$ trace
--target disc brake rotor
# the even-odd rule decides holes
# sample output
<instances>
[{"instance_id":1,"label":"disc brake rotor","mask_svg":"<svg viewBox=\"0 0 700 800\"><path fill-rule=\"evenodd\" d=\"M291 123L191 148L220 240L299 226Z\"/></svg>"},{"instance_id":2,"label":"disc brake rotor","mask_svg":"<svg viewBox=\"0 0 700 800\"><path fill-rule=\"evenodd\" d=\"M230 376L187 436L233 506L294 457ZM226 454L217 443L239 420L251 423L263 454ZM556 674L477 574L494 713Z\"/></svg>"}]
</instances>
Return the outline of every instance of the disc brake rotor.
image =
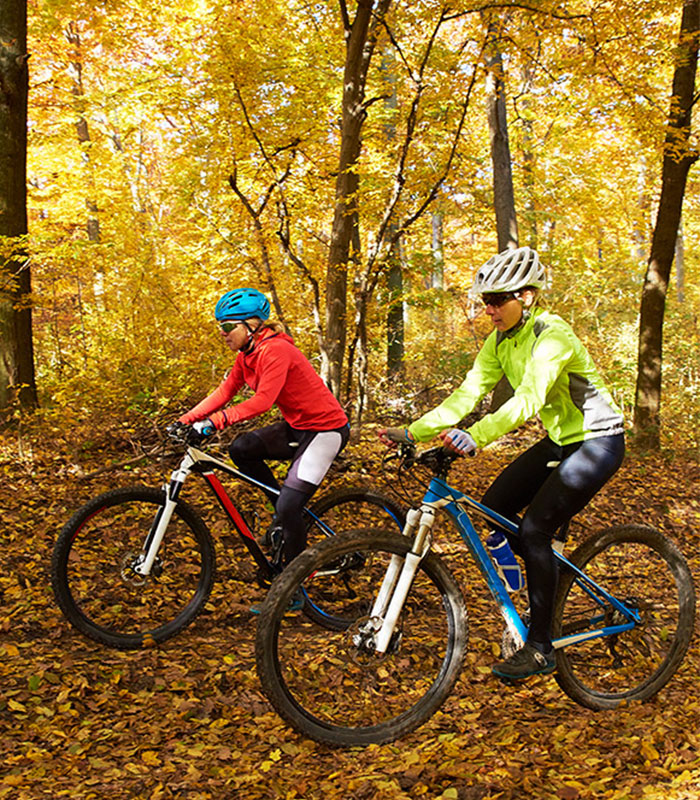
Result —
<instances>
[{"instance_id":1,"label":"disc brake rotor","mask_svg":"<svg viewBox=\"0 0 700 800\"><path fill-rule=\"evenodd\" d=\"M130 551L125 554L122 559L121 570L121 577L125 582L137 587L141 587L147 583L149 576L141 575L136 572L135 568L143 559L143 553L135 553Z\"/></svg>"}]
</instances>

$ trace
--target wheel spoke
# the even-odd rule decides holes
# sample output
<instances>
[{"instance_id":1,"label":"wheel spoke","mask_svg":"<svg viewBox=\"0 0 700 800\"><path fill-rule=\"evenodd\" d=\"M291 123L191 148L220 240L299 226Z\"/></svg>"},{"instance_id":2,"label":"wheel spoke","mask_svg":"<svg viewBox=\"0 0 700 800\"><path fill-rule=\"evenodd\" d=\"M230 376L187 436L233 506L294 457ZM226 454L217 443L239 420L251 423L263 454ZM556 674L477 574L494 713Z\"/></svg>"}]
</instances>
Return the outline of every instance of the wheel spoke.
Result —
<instances>
[{"instance_id":1,"label":"wheel spoke","mask_svg":"<svg viewBox=\"0 0 700 800\"><path fill-rule=\"evenodd\" d=\"M364 570L363 559L358 553L351 553L324 566L323 574L317 573L314 579L305 585L307 603L304 611L308 617L322 626L342 630L362 612L361 605L363 601L355 585L356 575ZM405 513L400 504L383 494L361 488L345 488L332 491L318 500L311 508L315 515L336 534L362 528L376 528L400 532L405 520ZM321 526L310 522L308 537L309 546L321 541L328 536Z\"/></svg>"},{"instance_id":2,"label":"wheel spoke","mask_svg":"<svg viewBox=\"0 0 700 800\"><path fill-rule=\"evenodd\" d=\"M579 702L594 708L612 707L623 700L646 699L659 690L672 675L686 651L694 616L694 598L690 573L678 550L659 533L649 528L629 526L601 533L584 544L570 559L590 577L631 608L638 608L642 620L630 630L568 646L558 652L558 680L563 689ZM557 605L555 636L618 625L626 621L622 614L603 601L598 602L569 576L563 580Z\"/></svg>"},{"instance_id":3,"label":"wheel spoke","mask_svg":"<svg viewBox=\"0 0 700 800\"><path fill-rule=\"evenodd\" d=\"M67 523L58 540L53 563L53 582L57 598L68 619L85 634L111 645L125 648L140 646L148 637L162 642L194 618L206 599L213 579L213 552L209 536L201 521L189 510L178 508L170 523L151 575L141 576L133 568L143 556L142 548L163 497L162 493L149 489L112 491L88 504Z\"/></svg>"}]
</instances>

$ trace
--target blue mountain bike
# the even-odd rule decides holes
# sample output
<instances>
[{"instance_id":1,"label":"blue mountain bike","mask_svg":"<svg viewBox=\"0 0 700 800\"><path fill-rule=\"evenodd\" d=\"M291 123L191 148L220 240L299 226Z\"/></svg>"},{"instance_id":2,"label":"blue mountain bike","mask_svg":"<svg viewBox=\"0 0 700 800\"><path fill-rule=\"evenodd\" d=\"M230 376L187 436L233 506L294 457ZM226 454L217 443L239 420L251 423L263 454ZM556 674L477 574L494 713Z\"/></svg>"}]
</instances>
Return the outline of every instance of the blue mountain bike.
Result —
<instances>
[{"instance_id":1,"label":"blue mountain bike","mask_svg":"<svg viewBox=\"0 0 700 800\"><path fill-rule=\"evenodd\" d=\"M256 648L257 666L264 693L281 716L304 735L332 745L350 746L392 741L426 722L451 692L459 676L467 648L467 613L463 594L442 558L431 549L433 524L438 510L448 513L485 580L506 626L502 646L506 656L527 637L527 609L519 613L471 520L471 513L517 535L517 526L447 483L447 474L455 456L440 447L418 454L408 445L400 453L402 471L417 466L427 468L431 477L420 507L409 511L403 535L379 529L354 530L315 545L298 557L273 583L259 619ZM689 567L677 547L659 532L648 526L624 525L594 533L566 558L554 544L561 570L554 612L555 679L570 698L591 709L611 709L624 702L647 700L671 679L687 651L694 624L695 596ZM309 591L318 582L317 599L327 612L345 621L345 630L330 630L289 611L290 600L301 586Z\"/></svg>"}]
</instances>

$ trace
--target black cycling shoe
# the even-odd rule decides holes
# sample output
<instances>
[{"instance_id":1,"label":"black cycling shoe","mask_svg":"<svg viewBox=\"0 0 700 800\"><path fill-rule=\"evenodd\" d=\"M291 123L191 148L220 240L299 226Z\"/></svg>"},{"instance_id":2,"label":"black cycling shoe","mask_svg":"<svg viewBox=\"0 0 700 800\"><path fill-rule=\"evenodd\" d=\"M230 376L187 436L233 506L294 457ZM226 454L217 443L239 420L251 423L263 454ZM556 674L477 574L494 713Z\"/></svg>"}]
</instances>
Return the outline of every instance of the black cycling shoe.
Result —
<instances>
[{"instance_id":1,"label":"black cycling shoe","mask_svg":"<svg viewBox=\"0 0 700 800\"><path fill-rule=\"evenodd\" d=\"M257 540L259 545L264 548L272 548L282 539L282 529L280 524L273 520L266 530Z\"/></svg>"},{"instance_id":2,"label":"black cycling shoe","mask_svg":"<svg viewBox=\"0 0 700 800\"><path fill-rule=\"evenodd\" d=\"M523 647L508 658L492 667L493 674L506 681L515 681L524 679L534 675L552 673L556 667L553 647L546 655L530 643L526 642Z\"/></svg>"}]
</instances>

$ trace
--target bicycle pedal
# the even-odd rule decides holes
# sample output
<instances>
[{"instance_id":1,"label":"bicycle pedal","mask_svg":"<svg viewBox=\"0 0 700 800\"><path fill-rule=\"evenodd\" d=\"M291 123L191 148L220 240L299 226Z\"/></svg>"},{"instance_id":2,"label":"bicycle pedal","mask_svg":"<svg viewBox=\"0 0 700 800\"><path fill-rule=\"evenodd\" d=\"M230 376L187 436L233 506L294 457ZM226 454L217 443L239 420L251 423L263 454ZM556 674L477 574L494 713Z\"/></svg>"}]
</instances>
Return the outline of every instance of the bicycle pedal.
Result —
<instances>
[{"instance_id":1,"label":"bicycle pedal","mask_svg":"<svg viewBox=\"0 0 700 800\"><path fill-rule=\"evenodd\" d=\"M273 549L281 547L282 537L282 528L277 523L273 522L268 527L264 533L257 539L259 545L264 548Z\"/></svg>"}]
</instances>

